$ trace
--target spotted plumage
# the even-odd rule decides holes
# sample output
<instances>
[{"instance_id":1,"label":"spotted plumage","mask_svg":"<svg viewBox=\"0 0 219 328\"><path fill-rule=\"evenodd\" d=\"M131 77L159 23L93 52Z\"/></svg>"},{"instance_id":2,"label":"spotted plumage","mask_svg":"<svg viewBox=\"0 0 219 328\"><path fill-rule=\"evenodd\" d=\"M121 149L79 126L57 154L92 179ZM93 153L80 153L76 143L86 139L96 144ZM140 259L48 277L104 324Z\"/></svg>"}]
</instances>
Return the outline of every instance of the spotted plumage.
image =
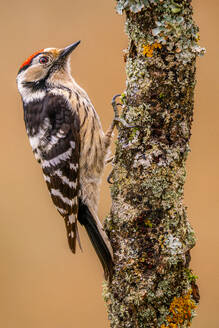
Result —
<instances>
[{"instance_id":1,"label":"spotted plumage","mask_svg":"<svg viewBox=\"0 0 219 328\"><path fill-rule=\"evenodd\" d=\"M77 227L77 221L84 225L88 233L89 237L104 268L105 278L111 278L113 268L113 255L110 243L97 216L97 212L100 180L110 145L113 129L113 124L104 135L99 118L85 91L79 87L70 74L69 63L69 54L79 44L77 43L63 49L48 48L34 54L21 66L17 78L18 88L23 99L24 118L26 129L33 152L42 169L45 180L55 207L64 219L70 248L75 253L77 239L80 243Z\"/></svg>"}]
</instances>

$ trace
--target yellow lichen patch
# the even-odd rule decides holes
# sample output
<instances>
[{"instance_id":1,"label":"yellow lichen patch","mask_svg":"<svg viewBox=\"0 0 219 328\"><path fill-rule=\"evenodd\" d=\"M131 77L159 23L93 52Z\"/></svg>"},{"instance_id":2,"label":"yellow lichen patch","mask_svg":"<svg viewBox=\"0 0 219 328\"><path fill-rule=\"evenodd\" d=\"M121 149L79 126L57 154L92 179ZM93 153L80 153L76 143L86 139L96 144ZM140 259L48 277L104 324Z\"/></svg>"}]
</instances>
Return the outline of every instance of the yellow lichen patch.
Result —
<instances>
[{"instance_id":1,"label":"yellow lichen patch","mask_svg":"<svg viewBox=\"0 0 219 328\"><path fill-rule=\"evenodd\" d=\"M158 49L157 48L161 49L162 47L163 46L159 43L155 42L155 43L151 45L147 44L148 45L143 45L143 53L142 51L143 55L144 55L148 57L152 57L153 55L153 53L154 49Z\"/></svg>"},{"instance_id":2,"label":"yellow lichen patch","mask_svg":"<svg viewBox=\"0 0 219 328\"><path fill-rule=\"evenodd\" d=\"M200 34L198 32L196 35L195 41L198 43L200 39Z\"/></svg>"},{"instance_id":3,"label":"yellow lichen patch","mask_svg":"<svg viewBox=\"0 0 219 328\"><path fill-rule=\"evenodd\" d=\"M151 46L154 46L152 47L156 49L157 48L161 49L162 47L162 45L161 44L156 42L157 43L155 43Z\"/></svg>"},{"instance_id":4,"label":"yellow lichen patch","mask_svg":"<svg viewBox=\"0 0 219 328\"><path fill-rule=\"evenodd\" d=\"M162 324L161 328L180 328L184 323L186 321L188 326L192 325L191 324L191 320L192 312L196 307L195 303L191 298L192 289L186 295L179 297L174 297L169 309L170 313L167 317L168 325Z\"/></svg>"}]
</instances>

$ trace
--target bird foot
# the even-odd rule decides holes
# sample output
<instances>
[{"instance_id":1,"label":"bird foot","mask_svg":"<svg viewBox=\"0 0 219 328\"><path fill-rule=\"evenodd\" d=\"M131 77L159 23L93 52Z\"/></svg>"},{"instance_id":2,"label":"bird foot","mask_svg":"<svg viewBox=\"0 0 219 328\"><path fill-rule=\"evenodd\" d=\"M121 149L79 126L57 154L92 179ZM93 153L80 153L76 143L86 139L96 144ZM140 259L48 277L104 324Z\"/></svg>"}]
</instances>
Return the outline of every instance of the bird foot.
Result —
<instances>
[{"instance_id":1,"label":"bird foot","mask_svg":"<svg viewBox=\"0 0 219 328\"><path fill-rule=\"evenodd\" d=\"M129 128L133 128L140 127L137 125L132 125L128 124L125 120L119 117L119 115L118 106L122 106L122 104L117 102L117 98L122 96L119 93L112 98L112 105L114 112L114 117L110 130L110 132L111 134L115 126L117 126L120 122L124 127ZM112 179L113 174L113 170L112 170L109 175L107 179L107 181L109 184L113 184ZM105 164L107 164L111 162L114 158L114 156L112 156L112 157L107 160L106 160Z\"/></svg>"},{"instance_id":2,"label":"bird foot","mask_svg":"<svg viewBox=\"0 0 219 328\"><path fill-rule=\"evenodd\" d=\"M115 156L114 155L110 157L105 160L105 165L106 165L112 162L113 161Z\"/></svg>"},{"instance_id":3,"label":"bird foot","mask_svg":"<svg viewBox=\"0 0 219 328\"><path fill-rule=\"evenodd\" d=\"M119 125L117 124L120 123L125 127L128 128L133 128L138 126L135 125L130 125L123 119L119 117L119 115L118 106L122 106L122 104L121 103L117 103L116 99L122 95L119 94L115 95L112 99L112 105L114 112L113 126Z\"/></svg>"}]
</instances>

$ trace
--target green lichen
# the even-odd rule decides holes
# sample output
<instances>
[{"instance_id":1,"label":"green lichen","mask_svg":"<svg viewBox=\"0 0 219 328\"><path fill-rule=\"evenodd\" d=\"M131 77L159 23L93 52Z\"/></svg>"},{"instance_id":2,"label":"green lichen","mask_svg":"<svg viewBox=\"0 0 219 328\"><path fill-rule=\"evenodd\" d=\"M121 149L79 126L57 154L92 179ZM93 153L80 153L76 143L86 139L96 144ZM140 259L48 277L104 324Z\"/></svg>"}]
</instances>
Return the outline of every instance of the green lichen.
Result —
<instances>
[{"instance_id":1,"label":"green lichen","mask_svg":"<svg viewBox=\"0 0 219 328\"><path fill-rule=\"evenodd\" d=\"M111 212L105 221L105 227L111 241L115 258L115 273L111 283L104 286L104 293L112 328L131 328L138 327L151 328L168 327L176 323L178 328L184 328L188 326L193 316L193 307L190 319L179 317L176 321L172 310L182 304L190 311L189 305L195 306L199 298L195 277L189 269L190 251L195 244L195 237L186 215L186 209L183 203L184 184L186 175L185 162L188 156L192 122L195 80L195 58L204 51L198 46L198 29L192 19L192 7L188 0L127 1L119 0L117 4L117 11L126 13L126 29L129 39L129 44L126 54L127 87L121 98L123 106L121 116L126 122L135 127L127 129L120 124L113 169L111 193L113 201Z\"/></svg>"},{"instance_id":2,"label":"green lichen","mask_svg":"<svg viewBox=\"0 0 219 328\"><path fill-rule=\"evenodd\" d=\"M192 270L188 268L186 268L185 271L187 275L189 281L192 282L196 282L196 281L198 278L198 276L194 274Z\"/></svg>"},{"instance_id":3,"label":"green lichen","mask_svg":"<svg viewBox=\"0 0 219 328\"><path fill-rule=\"evenodd\" d=\"M150 8L151 4L158 4L160 0L117 0L117 5L116 9L119 14L122 14L124 10L129 10L135 13L137 13L141 11L143 9Z\"/></svg>"}]
</instances>

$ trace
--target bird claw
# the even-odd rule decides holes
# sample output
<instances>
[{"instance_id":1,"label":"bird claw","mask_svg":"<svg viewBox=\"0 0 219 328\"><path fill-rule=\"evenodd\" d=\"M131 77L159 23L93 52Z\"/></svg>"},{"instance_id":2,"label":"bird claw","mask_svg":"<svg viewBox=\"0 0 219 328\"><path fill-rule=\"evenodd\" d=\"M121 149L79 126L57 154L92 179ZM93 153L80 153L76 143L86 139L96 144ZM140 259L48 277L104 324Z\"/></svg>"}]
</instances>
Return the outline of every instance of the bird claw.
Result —
<instances>
[{"instance_id":1,"label":"bird claw","mask_svg":"<svg viewBox=\"0 0 219 328\"><path fill-rule=\"evenodd\" d=\"M119 123L121 123L124 127L129 128L134 128L138 126L134 125L129 125L124 119L117 117L119 118L114 118L115 125Z\"/></svg>"},{"instance_id":2,"label":"bird claw","mask_svg":"<svg viewBox=\"0 0 219 328\"><path fill-rule=\"evenodd\" d=\"M114 155L112 156L111 157L106 159L105 161L105 165L106 165L112 162L113 161L115 156Z\"/></svg>"},{"instance_id":3,"label":"bird claw","mask_svg":"<svg viewBox=\"0 0 219 328\"><path fill-rule=\"evenodd\" d=\"M122 106L122 104L121 103L117 103L117 98L121 96L119 93L112 98L112 105L114 112L114 118L110 129L111 133L116 125L119 123L123 124L121 125L127 128L133 128L140 127L137 125L130 125L123 119L119 117L118 106ZM113 170L112 170L107 178L107 182L110 184L113 184L112 180L111 180L113 176ZM110 162L114 157L111 157L113 158L108 160L104 163L106 164Z\"/></svg>"},{"instance_id":4,"label":"bird claw","mask_svg":"<svg viewBox=\"0 0 219 328\"><path fill-rule=\"evenodd\" d=\"M112 99L112 105L114 112L114 116L113 125L115 126L119 124L117 123L121 123L124 127L129 128L134 128L138 126L134 125L130 125L123 119L119 117L118 106L122 106L122 104L116 102L117 98L121 96L121 94L119 94L115 95Z\"/></svg>"},{"instance_id":5,"label":"bird claw","mask_svg":"<svg viewBox=\"0 0 219 328\"><path fill-rule=\"evenodd\" d=\"M107 182L110 184L113 184L113 182L111 181L113 173L113 169L108 176L107 178Z\"/></svg>"}]
</instances>

